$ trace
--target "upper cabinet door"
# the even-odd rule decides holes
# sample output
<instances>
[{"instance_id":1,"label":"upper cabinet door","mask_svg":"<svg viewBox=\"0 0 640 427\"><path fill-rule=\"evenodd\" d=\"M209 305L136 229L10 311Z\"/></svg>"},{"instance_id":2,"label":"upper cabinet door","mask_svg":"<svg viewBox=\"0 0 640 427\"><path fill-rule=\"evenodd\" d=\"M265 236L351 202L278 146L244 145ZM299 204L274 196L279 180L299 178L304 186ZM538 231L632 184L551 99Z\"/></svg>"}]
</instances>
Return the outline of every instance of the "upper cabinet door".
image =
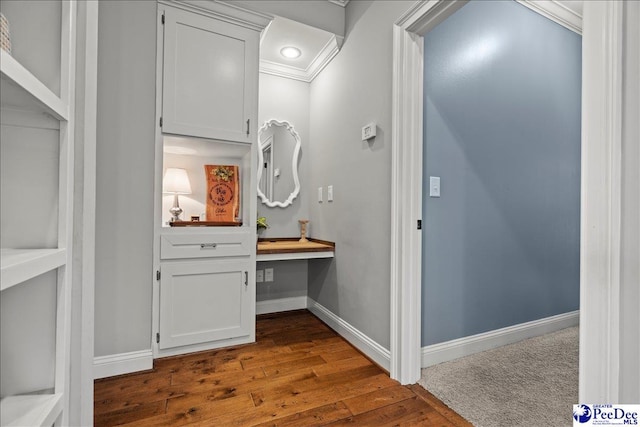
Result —
<instances>
[{"instance_id":1,"label":"upper cabinet door","mask_svg":"<svg viewBox=\"0 0 640 427\"><path fill-rule=\"evenodd\" d=\"M259 39L259 32L194 13L167 8L165 12L163 69L162 131L168 133L247 143L254 140L253 130L257 119Z\"/></svg>"}]
</instances>

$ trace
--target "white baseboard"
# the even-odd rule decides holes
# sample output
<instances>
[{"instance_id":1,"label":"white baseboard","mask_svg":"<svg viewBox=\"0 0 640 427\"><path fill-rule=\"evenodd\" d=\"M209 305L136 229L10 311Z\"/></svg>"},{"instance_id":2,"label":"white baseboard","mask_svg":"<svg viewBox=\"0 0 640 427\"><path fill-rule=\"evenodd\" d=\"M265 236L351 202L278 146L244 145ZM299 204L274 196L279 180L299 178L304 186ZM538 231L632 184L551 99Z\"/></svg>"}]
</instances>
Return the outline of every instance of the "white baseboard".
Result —
<instances>
[{"instance_id":1,"label":"white baseboard","mask_svg":"<svg viewBox=\"0 0 640 427\"><path fill-rule=\"evenodd\" d=\"M93 364L94 379L102 378L125 374L139 371L148 370L153 368L153 358L152 349L137 351L112 355L95 357Z\"/></svg>"},{"instance_id":2,"label":"white baseboard","mask_svg":"<svg viewBox=\"0 0 640 427\"><path fill-rule=\"evenodd\" d=\"M307 309L323 321L354 346L375 362L388 371L390 368L390 351L386 349L357 329L311 298L307 298Z\"/></svg>"},{"instance_id":3,"label":"white baseboard","mask_svg":"<svg viewBox=\"0 0 640 427\"><path fill-rule=\"evenodd\" d=\"M299 297L292 297L270 300L260 301L256 302L256 314L265 314L293 310L303 309L307 308L307 296L301 296Z\"/></svg>"},{"instance_id":4,"label":"white baseboard","mask_svg":"<svg viewBox=\"0 0 640 427\"><path fill-rule=\"evenodd\" d=\"M526 339L574 326L579 325L579 311L566 313L516 325L432 345L422 347L421 365L423 368L483 351L514 343Z\"/></svg>"}]
</instances>

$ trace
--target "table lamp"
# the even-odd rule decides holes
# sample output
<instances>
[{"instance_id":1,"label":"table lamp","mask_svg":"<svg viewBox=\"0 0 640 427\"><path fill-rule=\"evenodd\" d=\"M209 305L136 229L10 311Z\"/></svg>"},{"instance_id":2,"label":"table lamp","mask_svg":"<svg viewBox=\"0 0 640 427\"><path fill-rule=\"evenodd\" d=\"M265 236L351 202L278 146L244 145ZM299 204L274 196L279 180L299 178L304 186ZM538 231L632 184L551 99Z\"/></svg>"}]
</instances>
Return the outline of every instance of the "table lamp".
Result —
<instances>
[{"instance_id":1,"label":"table lamp","mask_svg":"<svg viewBox=\"0 0 640 427\"><path fill-rule=\"evenodd\" d=\"M192 192L186 169L176 168L167 168L164 175L163 182L163 192L167 194L174 194L173 206L168 211L172 214L171 222L179 221L179 217L183 211L179 206L178 195L183 194L191 194Z\"/></svg>"}]
</instances>

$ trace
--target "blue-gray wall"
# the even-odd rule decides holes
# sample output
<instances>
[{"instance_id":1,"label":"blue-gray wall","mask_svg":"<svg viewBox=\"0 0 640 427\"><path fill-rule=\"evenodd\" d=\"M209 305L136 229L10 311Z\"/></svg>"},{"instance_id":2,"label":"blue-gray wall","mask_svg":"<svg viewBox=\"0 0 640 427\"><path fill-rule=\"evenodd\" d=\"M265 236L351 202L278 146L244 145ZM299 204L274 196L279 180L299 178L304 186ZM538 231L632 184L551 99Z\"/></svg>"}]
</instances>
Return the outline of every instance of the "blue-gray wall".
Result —
<instances>
[{"instance_id":1,"label":"blue-gray wall","mask_svg":"<svg viewBox=\"0 0 640 427\"><path fill-rule=\"evenodd\" d=\"M580 126L581 92L581 37L514 2L470 2L425 36L425 108L423 278L423 313L422 346L433 344L575 310L579 307ZM428 198L429 176L441 176L441 198Z\"/></svg>"}]
</instances>

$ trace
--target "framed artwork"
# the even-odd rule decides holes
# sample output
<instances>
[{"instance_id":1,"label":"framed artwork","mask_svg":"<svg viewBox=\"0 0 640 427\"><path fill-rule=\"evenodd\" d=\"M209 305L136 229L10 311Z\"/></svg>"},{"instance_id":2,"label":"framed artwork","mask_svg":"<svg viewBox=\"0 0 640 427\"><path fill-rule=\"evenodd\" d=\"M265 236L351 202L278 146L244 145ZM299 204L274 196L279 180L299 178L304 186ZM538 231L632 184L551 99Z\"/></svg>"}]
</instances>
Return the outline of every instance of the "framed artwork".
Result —
<instances>
[{"instance_id":1,"label":"framed artwork","mask_svg":"<svg viewBox=\"0 0 640 427\"><path fill-rule=\"evenodd\" d=\"M240 186L239 167L235 165L204 165L207 184L206 215L207 223L218 223L226 225L230 223L238 223L240 203Z\"/></svg>"}]
</instances>

